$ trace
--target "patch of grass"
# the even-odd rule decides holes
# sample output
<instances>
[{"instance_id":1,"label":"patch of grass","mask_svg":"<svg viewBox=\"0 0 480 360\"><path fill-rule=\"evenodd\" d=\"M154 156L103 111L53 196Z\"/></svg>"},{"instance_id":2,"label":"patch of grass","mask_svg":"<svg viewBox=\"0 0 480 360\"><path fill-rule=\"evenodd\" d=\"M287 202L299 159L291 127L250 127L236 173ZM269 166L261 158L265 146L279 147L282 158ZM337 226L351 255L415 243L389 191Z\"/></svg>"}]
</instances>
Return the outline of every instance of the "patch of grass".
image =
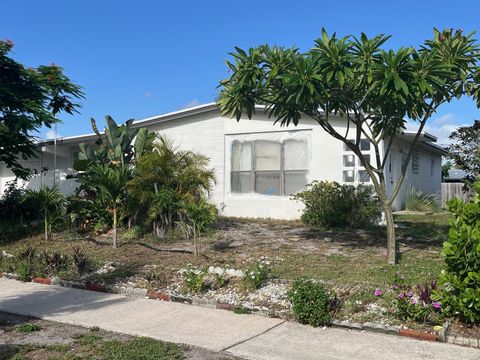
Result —
<instances>
[{"instance_id":1,"label":"patch of grass","mask_svg":"<svg viewBox=\"0 0 480 360\"><path fill-rule=\"evenodd\" d=\"M122 342L118 340L113 340L102 343L98 350L98 352L102 359L107 360L141 359L144 360L159 360L163 359L167 360L179 360L183 358L183 351L181 347L177 345L147 338L137 338L130 341Z\"/></svg>"},{"instance_id":2,"label":"patch of grass","mask_svg":"<svg viewBox=\"0 0 480 360\"><path fill-rule=\"evenodd\" d=\"M233 309L233 313L241 315L246 314L251 314L251 310L247 308L241 307L237 307Z\"/></svg>"},{"instance_id":3,"label":"patch of grass","mask_svg":"<svg viewBox=\"0 0 480 360\"><path fill-rule=\"evenodd\" d=\"M99 342L102 338L99 336L95 334L84 334L76 339L75 342L81 345L93 345Z\"/></svg>"},{"instance_id":4,"label":"patch of grass","mask_svg":"<svg viewBox=\"0 0 480 360\"><path fill-rule=\"evenodd\" d=\"M39 331L42 329L40 325L26 322L27 323L23 323L17 326L16 329L17 332L28 333L32 332Z\"/></svg>"}]
</instances>

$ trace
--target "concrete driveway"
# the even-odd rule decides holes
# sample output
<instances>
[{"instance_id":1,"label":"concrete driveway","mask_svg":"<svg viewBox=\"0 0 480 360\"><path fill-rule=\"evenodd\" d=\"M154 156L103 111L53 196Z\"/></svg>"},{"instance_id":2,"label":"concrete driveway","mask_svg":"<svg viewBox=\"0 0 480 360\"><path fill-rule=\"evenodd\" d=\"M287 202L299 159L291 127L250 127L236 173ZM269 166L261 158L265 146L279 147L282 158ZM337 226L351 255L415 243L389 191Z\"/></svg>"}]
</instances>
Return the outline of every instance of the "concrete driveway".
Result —
<instances>
[{"instance_id":1,"label":"concrete driveway","mask_svg":"<svg viewBox=\"0 0 480 360\"><path fill-rule=\"evenodd\" d=\"M446 344L434 343L387 335L351 331L333 328L319 329L255 315L238 315L227 311L168 302L156 301L145 299L30 283L23 283L2 278L0 282L0 311L23 315L88 327L97 326L105 330L133 335L144 336L166 341L191 345L218 352L226 352L249 359L383 359L395 360L406 359L425 359L448 360L453 359L476 360L480 359L480 350Z\"/></svg>"}]
</instances>

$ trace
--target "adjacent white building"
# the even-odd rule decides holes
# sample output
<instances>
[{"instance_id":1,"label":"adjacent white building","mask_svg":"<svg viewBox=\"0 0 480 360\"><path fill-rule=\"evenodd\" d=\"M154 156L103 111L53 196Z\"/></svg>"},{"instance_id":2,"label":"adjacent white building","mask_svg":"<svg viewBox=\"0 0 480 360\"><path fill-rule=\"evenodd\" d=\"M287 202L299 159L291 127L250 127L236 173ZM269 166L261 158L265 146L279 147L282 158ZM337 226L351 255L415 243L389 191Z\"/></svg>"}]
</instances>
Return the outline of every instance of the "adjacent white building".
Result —
<instances>
[{"instance_id":1,"label":"adjacent white building","mask_svg":"<svg viewBox=\"0 0 480 360\"><path fill-rule=\"evenodd\" d=\"M210 166L214 168L217 180L210 197L224 216L283 219L295 219L300 217L302 204L290 198L292 194L302 189L313 180L327 180L350 184L369 183L370 179L356 156L340 141L327 134L313 119L303 118L298 126L284 127L275 124L259 109L252 119L242 118L239 122L222 116L217 106L213 103L136 121L134 125L158 132L172 141L179 147L200 152L210 158ZM443 149L435 144L436 137L424 133L416 147L402 188L394 204L394 209L401 209L407 189L411 186L426 193L441 194L441 160ZM80 142L95 142L96 134L83 135L57 139L57 184L66 195L72 193L76 187L75 181L66 177L73 172L72 167ZM19 181L19 185L33 188L53 184L53 140L38 144L42 156L25 162L25 166L35 170L37 174L27 182ZM400 169L414 135L407 132L396 136L385 171L389 192L400 173ZM14 176L4 165L0 163L0 194L4 191L9 181L14 180ZM339 133L347 132L346 121L340 117L332 122ZM373 150L369 146L369 142L365 141L362 150L374 160Z\"/></svg>"}]
</instances>

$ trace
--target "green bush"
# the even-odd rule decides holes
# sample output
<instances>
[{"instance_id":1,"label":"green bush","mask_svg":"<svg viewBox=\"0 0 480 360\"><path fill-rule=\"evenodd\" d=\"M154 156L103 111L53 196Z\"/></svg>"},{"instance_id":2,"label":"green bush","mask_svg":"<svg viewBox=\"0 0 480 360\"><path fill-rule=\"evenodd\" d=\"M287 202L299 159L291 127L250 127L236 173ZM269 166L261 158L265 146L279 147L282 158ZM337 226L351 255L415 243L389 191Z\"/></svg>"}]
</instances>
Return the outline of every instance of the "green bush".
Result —
<instances>
[{"instance_id":1,"label":"green bush","mask_svg":"<svg viewBox=\"0 0 480 360\"><path fill-rule=\"evenodd\" d=\"M193 293L199 293L205 289L205 281L207 274L207 269L196 269L190 264L188 264L186 269L184 273L184 278L185 286L187 290Z\"/></svg>"},{"instance_id":2,"label":"green bush","mask_svg":"<svg viewBox=\"0 0 480 360\"><path fill-rule=\"evenodd\" d=\"M244 273L243 281L247 289L254 290L260 288L270 278L271 274L271 270L266 263L258 261L247 269Z\"/></svg>"},{"instance_id":3,"label":"green bush","mask_svg":"<svg viewBox=\"0 0 480 360\"><path fill-rule=\"evenodd\" d=\"M78 247L73 247L71 257L72 263L76 271L79 275L83 275L87 273L93 269L93 264L86 254L82 249Z\"/></svg>"},{"instance_id":4,"label":"green bush","mask_svg":"<svg viewBox=\"0 0 480 360\"><path fill-rule=\"evenodd\" d=\"M417 190L413 187L410 187L408 191L404 206L404 209L410 211L439 211L439 199L438 195L430 193L424 193L421 191Z\"/></svg>"},{"instance_id":5,"label":"green bush","mask_svg":"<svg viewBox=\"0 0 480 360\"><path fill-rule=\"evenodd\" d=\"M141 227L137 225L135 226L130 227L132 228L127 229L123 232L121 236L122 240L130 242L138 240L142 238L144 233Z\"/></svg>"},{"instance_id":6,"label":"green bush","mask_svg":"<svg viewBox=\"0 0 480 360\"><path fill-rule=\"evenodd\" d=\"M334 301L334 297L325 289L323 285L312 280L304 279L296 279L288 294L288 298L292 305L292 310L294 315L298 322L314 326L321 326L328 325L332 318L332 313Z\"/></svg>"},{"instance_id":7,"label":"green bush","mask_svg":"<svg viewBox=\"0 0 480 360\"><path fill-rule=\"evenodd\" d=\"M470 323L480 323L480 182L477 182L474 187L476 194L471 202L466 203L457 198L448 203L449 210L455 215L451 223L448 240L443 245L443 254L446 265L439 278L440 290L433 293L434 298L442 303L443 311L448 315L457 316L461 319Z\"/></svg>"},{"instance_id":8,"label":"green bush","mask_svg":"<svg viewBox=\"0 0 480 360\"><path fill-rule=\"evenodd\" d=\"M322 182L315 181L308 185L308 189L295 195L294 199L304 202L305 208L301 218L304 223L311 226L332 227L365 227L373 224L379 220L381 214L378 200L373 193L373 187L361 184L357 186L346 185L342 185L336 182L320 181Z\"/></svg>"},{"instance_id":9,"label":"green bush","mask_svg":"<svg viewBox=\"0 0 480 360\"><path fill-rule=\"evenodd\" d=\"M28 333L32 332L39 331L41 330L41 326L37 324L31 323L25 322L27 323L22 323L16 327L16 330L19 332L24 333Z\"/></svg>"}]
</instances>

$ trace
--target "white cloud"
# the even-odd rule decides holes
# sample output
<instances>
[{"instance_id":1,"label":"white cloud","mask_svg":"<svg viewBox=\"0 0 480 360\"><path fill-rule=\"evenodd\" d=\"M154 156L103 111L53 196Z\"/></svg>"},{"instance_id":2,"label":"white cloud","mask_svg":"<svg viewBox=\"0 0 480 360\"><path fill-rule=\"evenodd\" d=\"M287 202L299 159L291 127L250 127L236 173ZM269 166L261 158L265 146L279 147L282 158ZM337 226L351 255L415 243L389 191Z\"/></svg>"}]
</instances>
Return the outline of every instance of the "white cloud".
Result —
<instances>
[{"instance_id":1,"label":"white cloud","mask_svg":"<svg viewBox=\"0 0 480 360\"><path fill-rule=\"evenodd\" d=\"M154 95L150 92L149 91L145 91L144 94L145 97L150 98Z\"/></svg>"},{"instance_id":2,"label":"white cloud","mask_svg":"<svg viewBox=\"0 0 480 360\"><path fill-rule=\"evenodd\" d=\"M194 98L180 108L181 110L191 108L197 106L201 104L199 100L195 98Z\"/></svg>"},{"instance_id":3,"label":"white cloud","mask_svg":"<svg viewBox=\"0 0 480 360\"><path fill-rule=\"evenodd\" d=\"M452 143L448 136L459 127L467 125L459 122L459 121L455 114L449 113L443 115L428 122L427 123L424 128L424 131L433 135L438 138L437 143L440 145L446 145ZM417 122L409 121L407 124L407 130L417 130L419 126Z\"/></svg>"},{"instance_id":4,"label":"white cloud","mask_svg":"<svg viewBox=\"0 0 480 360\"><path fill-rule=\"evenodd\" d=\"M49 129L44 135L45 140L55 139L55 133L54 129ZM57 139L62 137L62 135L61 134L57 132Z\"/></svg>"}]
</instances>

